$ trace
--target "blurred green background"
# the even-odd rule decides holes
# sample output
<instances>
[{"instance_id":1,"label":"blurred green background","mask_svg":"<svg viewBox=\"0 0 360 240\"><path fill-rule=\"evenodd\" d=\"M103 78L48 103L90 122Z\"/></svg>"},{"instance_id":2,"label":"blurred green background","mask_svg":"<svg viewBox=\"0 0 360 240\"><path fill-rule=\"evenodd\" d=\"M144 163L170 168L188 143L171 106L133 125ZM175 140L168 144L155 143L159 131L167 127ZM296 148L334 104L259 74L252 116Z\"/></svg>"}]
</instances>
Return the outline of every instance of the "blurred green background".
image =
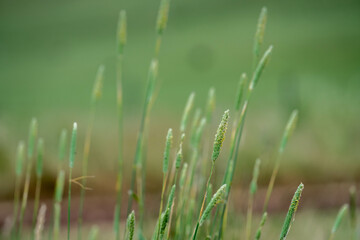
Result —
<instances>
[{"instance_id":1,"label":"blurred green background","mask_svg":"<svg viewBox=\"0 0 360 240\"><path fill-rule=\"evenodd\" d=\"M217 100L212 133L216 132L216 126L224 109L233 107L236 88L241 72L251 72L253 40L258 16L263 5L268 7L268 20L263 51L270 43L274 45L273 54L253 97L247 119L235 184L247 186L255 158L259 156L264 160L260 180L261 185L267 184L274 161L274 155L287 119L294 108L299 109L300 115L299 125L287 148L276 185L289 184L297 185L301 181L307 184L315 184L360 181L360 107L360 4L358 0L332 1L298 1L172 0L169 19L160 54L159 83L157 87L157 98L151 115L148 150L148 191L155 191L159 189L161 178L160 173L164 140L168 127L174 128L176 134L187 97L192 91L196 92L196 106L204 107L209 87L215 87ZM91 175L96 175L96 179L89 182L96 190L91 194L112 193L115 180L115 164L117 151L115 91L115 34L119 9L126 9L128 18L128 43L125 50L124 83L125 124L125 165L129 170L133 158L149 63L153 54L156 34L154 28L159 0L133 1L94 0L62 1L19 1L1 0L0 8L0 199L11 199L14 185L8 183L12 178L16 144L22 139L27 139L28 126L32 117L37 117L39 122L39 135L45 138L47 179L51 182L54 178L58 136L63 126L70 130L73 120L78 122L80 135L78 157L80 161L88 119L91 93L96 71L100 64L105 64L106 68L103 97L98 106L90 158ZM223 151L217 173L221 177L228 151Z\"/></svg>"}]
</instances>

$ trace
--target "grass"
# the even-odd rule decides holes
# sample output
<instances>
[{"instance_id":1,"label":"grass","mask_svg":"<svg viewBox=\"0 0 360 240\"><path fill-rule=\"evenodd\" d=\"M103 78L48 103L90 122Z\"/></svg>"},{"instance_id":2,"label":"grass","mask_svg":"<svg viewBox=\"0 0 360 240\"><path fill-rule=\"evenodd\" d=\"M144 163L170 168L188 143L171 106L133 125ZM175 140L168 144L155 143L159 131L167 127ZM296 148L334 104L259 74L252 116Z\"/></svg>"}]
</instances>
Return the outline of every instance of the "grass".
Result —
<instances>
[{"instance_id":1,"label":"grass","mask_svg":"<svg viewBox=\"0 0 360 240\"><path fill-rule=\"evenodd\" d=\"M267 12L264 7L259 18L258 31L256 32L253 57L255 65L249 82L246 81L246 74L242 74L236 96L230 149L222 184L212 178L216 162L222 160L225 149L225 136L230 120L230 110L225 111L215 135L211 157L206 152L208 146L205 129L209 128L215 107L215 89L210 88L208 99L203 116L199 110L195 112L191 130L187 129L188 120L195 101L193 92L189 97L180 124L179 138L179 148L173 162L174 174L169 174L169 163L172 151L173 132L170 127L166 139L163 160L163 179L158 219L153 229L152 240L173 239L224 239L228 237L230 220L237 217L229 211L229 201L245 123L250 101L273 51L272 45L265 50L260 59ZM145 204L145 179L147 144L151 137L148 133L150 113L156 94L160 47L167 22L170 6L170 0L161 0L156 26L156 35L155 52L150 64L144 103L135 153L128 202L128 214L124 234L124 239L146 239L145 225L152 222L144 222ZM87 165L89 158L93 119L95 114L95 105L101 94L104 67L100 66L95 83L92 98L92 108L90 122L85 139L82 167L82 176L73 178L73 171L77 146L77 122L73 124L69 153L67 224L67 239L71 240L71 205L72 183L79 185L81 189L78 225L78 239L82 240L82 211L85 198L87 172ZM114 238L118 239L120 235L120 212L122 172L122 152L123 114L121 82L123 69L122 55L125 44L125 16L123 11L120 17L120 23L117 53L121 60L118 64L117 95L117 102L119 146L117 192L114 223ZM264 211L255 238L268 238L262 233L268 214L268 205L286 146L297 122L298 113L295 109L291 115L283 133L274 166L273 173L269 181L268 190L264 199ZM37 138L37 120L31 122L28 144L27 167L22 206L18 225L12 225L16 232L15 239L22 239L26 236L22 231L22 227L30 181L34 151ZM37 215L37 207L39 203L43 161L43 140L39 138L37 145L37 164L36 173L37 179L34 212L34 218L38 222L30 228L30 234L40 240L43 233L46 206L42 205ZM288 235L296 213L304 187L302 182L295 192L281 230L279 239L284 240ZM60 169L55 190L54 209L54 239L59 239L60 207L64 185L64 172ZM246 228L246 239L250 239L253 233L251 229L252 221L252 205L256 192L260 161L257 161L254 168L250 189ZM348 205L344 205L340 210L328 239L333 239L348 209ZM351 198L350 213L352 225L356 230L356 210L354 204L355 190L351 190ZM59 160L63 159L66 139L66 134L62 133L60 137ZM98 239L102 232L95 226L89 231L89 239ZM22 163L23 148L20 143L18 164ZM21 179L21 166L16 171L16 179ZM211 158L210 174L207 168L208 164L204 160ZM179 171L181 171L178 189L176 185ZM140 222L135 229L135 214ZM18 195L15 194L14 209L16 209ZM209 201L213 187L217 190ZM133 202L137 204L138 212L134 211ZM167 204L163 203L167 197ZM137 238L134 231L138 232ZM186 134L190 136L185 139Z\"/></svg>"}]
</instances>

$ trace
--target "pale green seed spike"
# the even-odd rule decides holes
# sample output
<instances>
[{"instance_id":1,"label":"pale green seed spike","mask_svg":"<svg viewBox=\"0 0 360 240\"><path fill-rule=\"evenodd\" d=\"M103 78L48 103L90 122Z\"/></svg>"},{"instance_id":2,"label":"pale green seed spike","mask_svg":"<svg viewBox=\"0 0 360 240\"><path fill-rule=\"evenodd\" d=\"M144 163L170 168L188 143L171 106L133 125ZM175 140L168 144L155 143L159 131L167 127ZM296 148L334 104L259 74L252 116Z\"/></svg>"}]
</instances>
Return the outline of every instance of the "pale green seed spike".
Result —
<instances>
[{"instance_id":1,"label":"pale green seed spike","mask_svg":"<svg viewBox=\"0 0 360 240\"><path fill-rule=\"evenodd\" d=\"M241 102L242 100L245 87L247 81L247 77L246 73L243 73L240 78L237 90L236 97L235 107L236 111L239 111L241 106Z\"/></svg>"},{"instance_id":2,"label":"pale green seed spike","mask_svg":"<svg viewBox=\"0 0 360 240\"><path fill-rule=\"evenodd\" d=\"M65 129L64 128L61 132L59 140L59 161L62 162L64 161L66 151L67 135L67 130Z\"/></svg>"},{"instance_id":3,"label":"pale green seed spike","mask_svg":"<svg viewBox=\"0 0 360 240\"><path fill-rule=\"evenodd\" d=\"M256 86L261 75L263 71L269 60L269 58L271 54L273 47L274 46L270 46L266 51L258 64L254 72L251 80L249 86L249 91L252 91L255 87Z\"/></svg>"},{"instance_id":4,"label":"pale green seed spike","mask_svg":"<svg viewBox=\"0 0 360 240\"><path fill-rule=\"evenodd\" d=\"M165 212L164 213L161 218L161 222L159 234L159 239L162 240L164 236L165 230L169 221L170 209L171 208L167 208Z\"/></svg>"},{"instance_id":5,"label":"pale green seed spike","mask_svg":"<svg viewBox=\"0 0 360 240\"><path fill-rule=\"evenodd\" d=\"M165 175L168 171L168 168L170 152L172 143L173 136L171 127L168 131L166 139L165 150L164 150L163 167L163 172Z\"/></svg>"},{"instance_id":6,"label":"pale green seed spike","mask_svg":"<svg viewBox=\"0 0 360 240\"><path fill-rule=\"evenodd\" d=\"M39 179L42 175L43 168L43 164L44 146L44 142L42 138L39 138L37 148L37 153L36 170L36 175Z\"/></svg>"},{"instance_id":7,"label":"pale green seed spike","mask_svg":"<svg viewBox=\"0 0 360 240\"><path fill-rule=\"evenodd\" d=\"M156 29L157 32L160 36L164 31L165 29L167 24L169 11L170 5L170 0L161 0L161 1L158 13Z\"/></svg>"},{"instance_id":8,"label":"pale green seed spike","mask_svg":"<svg viewBox=\"0 0 360 240\"><path fill-rule=\"evenodd\" d=\"M31 122L29 131L28 148L28 158L31 159L34 153L35 143L36 136L37 138L38 126L37 119L35 118L33 118Z\"/></svg>"},{"instance_id":9,"label":"pale green seed spike","mask_svg":"<svg viewBox=\"0 0 360 240\"><path fill-rule=\"evenodd\" d=\"M254 164L253 176L252 180L250 184L250 194L254 195L256 193L257 189L257 179L258 181L259 172L261 161L260 159L257 159L255 165Z\"/></svg>"},{"instance_id":10,"label":"pale green seed spike","mask_svg":"<svg viewBox=\"0 0 360 240\"><path fill-rule=\"evenodd\" d=\"M182 117L180 127L180 132L185 132L189 116L194 104L195 94L196 93L192 92L189 97L186 104Z\"/></svg>"},{"instance_id":11,"label":"pale green seed spike","mask_svg":"<svg viewBox=\"0 0 360 240\"><path fill-rule=\"evenodd\" d=\"M288 139L291 135L296 126L298 117L298 111L296 110L294 110L291 115L286 126L281 142L280 146L279 151L281 154L283 152L286 146Z\"/></svg>"},{"instance_id":12,"label":"pale green seed spike","mask_svg":"<svg viewBox=\"0 0 360 240\"><path fill-rule=\"evenodd\" d=\"M181 165L181 163L183 159L183 143L185 136L184 132L181 137L181 139L178 152L177 152L175 165L176 169L179 169Z\"/></svg>"},{"instance_id":13,"label":"pale green seed spike","mask_svg":"<svg viewBox=\"0 0 360 240\"><path fill-rule=\"evenodd\" d=\"M207 206L204 212L201 217L200 222L199 220L199 224L201 227L204 222L209 216L212 210L215 206L223 201L225 194L226 184L225 184L221 186L213 196Z\"/></svg>"},{"instance_id":14,"label":"pale green seed spike","mask_svg":"<svg viewBox=\"0 0 360 240\"><path fill-rule=\"evenodd\" d=\"M335 234L335 233L339 227L341 222L342 222L342 218L343 219L345 214L348 209L348 204L344 204L339 211L334 223L333 227L332 228L331 233L332 235Z\"/></svg>"},{"instance_id":15,"label":"pale green seed spike","mask_svg":"<svg viewBox=\"0 0 360 240\"><path fill-rule=\"evenodd\" d=\"M257 231L255 236L255 240L259 240L261 237L262 229L266 221L267 217L267 212L264 212L264 214L262 216L259 227Z\"/></svg>"},{"instance_id":16,"label":"pale green seed spike","mask_svg":"<svg viewBox=\"0 0 360 240\"><path fill-rule=\"evenodd\" d=\"M166 207L167 208L171 209L174 199L176 187L176 185L174 184L171 189L168 199Z\"/></svg>"},{"instance_id":17,"label":"pale green seed spike","mask_svg":"<svg viewBox=\"0 0 360 240\"><path fill-rule=\"evenodd\" d=\"M215 104L216 100L215 95L215 87L214 89L213 87L209 89L208 97L207 101L206 110L206 116L207 122L210 122L211 120L212 115L215 109Z\"/></svg>"},{"instance_id":18,"label":"pale green seed spike","mask_svg":"<svg viewBox=\"0 0 360 240\"><path fill-rule=\"evenodd\" d=\"M261 46L263 42L266 24L267 18L267 8L265 7L263 7L260 14L258 21L257 28L255 36L254 46L254 50L255 62L259 58Z\"/></svg>"},{"instance_id":19,"label":"pale green seed spike","mask_svg":"<svg viewBox=\"0 0 360 240\"><path fill-rule=\"evenodd\" d=\"M98 238L99 232L99 228L96 226L92 226L90 231L88 239L91 240L97 240Z\"/></svg>"},{"instance_id":20,"label":"pale green seed spike","mask_svg":"<svg viewBox=\"0 0 360 240\"><path fill-rule=\"evenodd\" d=\"M71 140L70 150L69 163L69 167L72 169L74 165L75 156L76 152L76 147L77 131L77 125L76 121L73 125L72 135Z\"/></svg>"},{"instance_id":21,"label":"pale green seed spike","mask_svg":"<svg viewBox=\"0 0 360 240\"><path fill-rule=\"evenodd\" d=\"M200 122L198 127L195 133L194 142L193 146L196 148L197 148L201 141L201 139L206 123L206 119L207 118L203 117Z\"/></svg>"},{"instance_id":22,"label":"pale green seed spike","mask_svg":"<svg viewBox=\"0 0 360 240\"><path fill-rule=\"evenodd\" d=\"M17 177L20 177L22 173L22 167L25 157L25 145L23 141L20 141L17 148L17 152L16 165L15 172Z\"/></svg>"},{"instance_id":23,"label":"pale green seed spike","mask_svg":"<svg viewBox=\"0 0 360 240\"><path fill-rule=\"evenodd\" d=\"M56 182L55 191L55 202L60 203L62 200L63 193L65 180L65 174L63 170L61 170L58 175Z\"/></svg>"},{"instance_id":24,"label":"pale green seed spike","mask_svg":"<svg viewBox=\"0 0 360 240\"><path fill-rule=\"evenodd\" d=\"M197 108L195 112L193 118L191 126L191 131L190 142L192 146L195 146L196 136L196 132L199 124L201 113L201 109Z\"/></svg>"},{"instance_id":25,"label":"pale green seed spike","mask_svg":"<svg viewBox=\"0 0 360 240\"><path fill-rule=\"evenodd\" d=\"M223 115L222 119L216 133L215 138L213 149L212 157L212 161L216 161L216 160L218 157L225 138L225 135L227 128L229 116L229 110L226 110Z\"/></svg>"},{"instance_id":26,"label":"pale green seed spike","mask_svg":"<svg viewBox=\"0 0 360 240\"><path fill-rule=\"evenodd\" d=\"M282 229L280 236L280 240L285 240L287 236L290 229L291 225L295 218L295 214L297 210L299 203L299 199L300 201L301 194L304 188L304 186L302 183L298 186L297 190L294 195L286 217Z\"/></svg>"},{"instance_id":27,"label":"pale green seed spike","mask_svg":"<svg viewBox=\"0 0 360 240\"><path fill-rule=\"evenodd\" d=\"M351 239L357 239L357 229L356 231L357 225L356 207L356 188L354 184L353 186L351 186L349 190L350 196L350 202L349 206L350 210L350 218L351 226L353 230L352 231L353 238Z\"/></svg>"},{"instance_id":28,"label":"pale green seed spike","mask_svg":"<svg viewBox=\"0 0 360 240\"><path fill-rule=\"evenodd\" d=\"M129 215L126 222L126 240L133 240L134 236L135 228L135 213L133 210Z\"/></svg>"},{"instance_id":29,"label":"pale green seed spike","mask_svg":"<svg viewBox=\"0 0 360 240\"><path fill-rule=\"evenodd\" d=\"M151 101L153 94L155 86L156 79L158 74L158 61L155 59L154 58L151 62L149 71L148 84L146 96L146 101L148 105Z\"/></svg>"},{"instance_id":30,"label":"pale green seed spike","mask_svg":"<svg viewBox=\"0 0 360 240\"><path fill-rule=\"evenodd\" d=\"M188 164L186 163L184 163L181 173L180 177L179 184L181 188L184 186L185 180L187 175L185 174L187 174Z\"/></svg>"},{"instance_id":31,"label":"pale green seed spike","mask_svg":"<svg viewBox=\"0 0 360 240\"><path fill-rule=\"evenodd\" d=\"M101 98L103 85L104 77L105 66L104 65L100 65L97 72L94 84L92 96L92 101L95 102L96 102Z\"/></svg>"},{"instance_id":32,"label":"pale green seed spike","mask_svg":"<svg viewBox=\"0 0 360 240\"><path fill-rule=\"evenodd\" d=\"M126 44L127 38L127 21L126 12L125 10L121 10L119 16L119 18L117 30L117 50L119 55L122 55L124 51L124 48Z\"/></svg>"}]
</instances>

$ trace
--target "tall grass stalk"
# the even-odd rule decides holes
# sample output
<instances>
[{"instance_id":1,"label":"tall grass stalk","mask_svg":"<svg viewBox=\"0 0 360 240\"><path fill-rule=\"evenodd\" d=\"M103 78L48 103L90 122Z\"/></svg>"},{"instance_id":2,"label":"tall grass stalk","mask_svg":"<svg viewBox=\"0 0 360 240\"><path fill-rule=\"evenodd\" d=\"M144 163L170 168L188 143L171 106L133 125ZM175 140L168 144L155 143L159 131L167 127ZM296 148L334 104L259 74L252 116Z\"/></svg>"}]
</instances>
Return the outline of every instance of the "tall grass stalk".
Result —
<instances>
[{"instance_id":1,"label":"tall grass stalk","mask_svg":"<svg viewBox=\"0 0 360 240\"><path fill-rule=\"evenodd\" d=\"M16 164L15 171L15 182L14 201L13 218L12 227L12 231L11 232L13 238L15 233L14 231L16 226L19 208L20 200L22 174L23 170L23 165L25 158L25 145L23 141L20 141L17 148Z\"/></svg>"},{"instance_id":2,"label":"tall grass stalk","mask_svg":"<svg viewBox=\"0 0 360 240\"><path fill-rule=\"evenodd\" d=\"M59 171L59 172L57 177L55 189L54 204L53 217L54 215L53 222L53 240L58 240L59 238L60 229L61 211L61 203L63 195L64 186L65 178L65 174L63 170Z\"/></svg>"},{"instance_id":3,"label":"tall grass stalk","mask_svg":"<svg viewBox=\"0 0 360 240\"><path fill-rule=\"evenodd\" d=\"M279 170L281 159L287 143L289 138L292 134L293 130L295 129L298 117L298 111L294 110L291 115L288 121L283 134L277 154L275 164L270 180L266 194L264 202L263 212L267 212L268 205L271 195L275 181L277 174Z\"/></svg>"},{"instance_id":4,"label":"tall grass stalk","mask_svg":"<svg viewBox=\"0 0 360 240\"><path fill-rule=\"evenodd\" d=\"M350 220L352 231L351 235L351 239L357 239L357 229L356 231L357 225L356 207L356 188L354 184L353 186L351 186L349 190L350 196L349 211L350 209Z\"/></svg>"},{"instance_id":5,"label":"tall grass stalk","mask_svg":"<svg viewBox=\"0 0 360 240\"><path fill-rule=\"evenodd\" d=\"M121 199L123 171L123 95L122 90L123 66L123 62L124 48L126 44L127 34L127 23L126 14L125 10L121 10L119 17L119 20L117 30L117 62L116 66L117 72L116 76L117 76L116 82L117 84L117 107L118 129L118 168L117 172L116 193L116 203L114 215L114 221L115 239L120 240L120 221L121 203Z\"/></svg>"},{"instance_id":6,"label":"tall grass stalk","mask_svg":"<svg viewBox=\"0 0 360 240\"><path fill-rule=\"evenodd\" d=\"M255 194L257 190L257 180L259 175L259 171L261 160L259 159L257 159L255 165L254 164L253 176L252 180L250 184L249 192L248 205L247 213L246 230L246 238L244 239L248 240L250 239L251 231L252 218L253 204Z\"/></svg>"},{"instance_id":7,"label":"tall grass stalk","mask_svg":"<svg viewBox=\"0 0 360 240\"><path fill-rule=\"evenodd\" d=\"M35 228L37 217L40 199L41 188L41 184L43 168L43 164L44 146L44 142L42 138L39 138L38 141L37 148L37 152L36 171L36 183L35 196L33 214L33 229ZM35 233L33 230L32 238L30 239L34 239L35 237Z\"/></svg>"},{"instance_id":8,"label":"tall grass stalk","mask_svg":"<svg viewBox=\"0 0 360 240\"><path fill-rule=\"evenodd\" d=\"M26 209L28 195L31 177L31 173L33 161L33 157L36 139L37 138L38 126L37 119L33 118L30 125L28 142L27 157L27 166L26 170L25 183L24 187L22 200L20 214L19 219L19 223L18 234L17 239L21 239L22 229L25 211Z\"/></svg>"},{"instance_id":9,"label":"tall grass stalk","mask_svg":"<svg viewBox=\"0 0 360 240\"><path fill-rule=\"evenodd\" d=\"M287 236L290 229L291 225L295 218L295 214L297 210L302 192L304 188L304 185L301 183L298 187L294 195L286 217L284 222L280 236L280 240L285 240Z\"/></svg>"},{"instance_id":10,"label":"tall grass stalk","mask_svg":"<svg viewBox=\"0 0 360 240\"><path fill-rule=\"evenodd\" d=\"M333 240L336 232L340 225L344 216L348 209L348 204L344 204L339 211L336 218L333 226L331 230L330 237L329 235L329 240Z\"/></svg>"},{"instance_id":11,"label":"tall grass stalk","mask_svg":"<svg viewBox=\"0 0 360 240\"><path fill-rule=\"evenodd\" d=\"M71 190L72 176L72 172L74 165L75 158L76 152L77 131L77 125L76 121L73 125L72 135L71 140L70 149L69 160L69 164L68 183L68 207L67 226L67 239L70 240L70 230L71 210Z\"/></svg>"},{"instance_id":12,"label":"tall grass stalk","mask_svg":"<svg viewBox=\"0 0 360 240\"><path fill-rule=\"evenodd\" d=\"M83 213L85 196L86 190L87 178L86 178L88 171L88 165L92 134L96 110L96 106L102 94L102 89L104 78L104 73L105 67L102 65L100 65L97 72L93 88L91 99L90 116L87 130L85 138L85 142L83 151L82 166L82 176L85 178L82 178L82 186L80 196L80 201L78 219L78 240L82 240L82 231Z\"/></svg>"},{"instance_id":13,"label":"tall grass stalk","mask_svg":"<svg viewBox=\"0 0 360 240\"><path fill-rule=\"evenodd\" d=\"M67 130L63 128L60 134L59 141L58 157L59 163L58 170L61 171L59 170L63 169L63 165L65 158L66 154L67 138Z\"/></svg>"},{"instance_id":14,"label":"tall grass stalk","mask_svg":"<svg viewBox=\"0 0 360 240\"><path fill-rule=\"evenodd\" d=\"M263 7L260 14L258 21L256 32L255 34L254 47L253 52L254 50L254 56L253 60L254 62L253 66L255 67L259 60L260 56L261 47L263 42L265 31L266 24L267 18L267 8L265 7Z\"/></svg>"},{"instance_id":15,"label":"tall grass stalk","mask_svg":"<svg viewBox=\"0 0 360 240\"><path fill-rule=\"evenodd\" d=\"M219 231L218 235L218 239L222 239L222 234L224 218L227 206L227 201L231 189L232 183L233 178L236 167L238 156L239 147L242 135L242 133L248 108L249 101L254 90L257 85L266 65L267 65L272 52L273 47L271 45L265 52L263 56L259 62L253 74L247 89L246 94L245 100L244 100L236 127L235 136L233 140L234 148L230 153L228 168L226 170L224 178L224 182L225 180L227 185L226 196L225 195L226 200L220 211L220 222L218 230Z\"/></svg>"},{"instance_id":16,"label":"tall grass stalk","mask_svg":"<svg viewBox=\"0 0 360 240\"><path fill-rule=\"evenodd\" d=\"M45 204L42 204L40 208L39 213L37 215L37 221L34 229L33 230L35 238L35 240L40 240L42 239L42 235L45 222L45 218L46 210L47 208Z\"/></svg>"},{"instance_id":17,"label":"tall grass stalk","mask_svg":"<svg viewBox=\"0 0 360 240\"><path fill-rule=\"evenodd\" d=\"M133 210L128 217L126 223L126 231L125 229L126 233L125 238L127 240L133 240L134 236L135 226L135 213Z\"/></svg>"}]
</instances>

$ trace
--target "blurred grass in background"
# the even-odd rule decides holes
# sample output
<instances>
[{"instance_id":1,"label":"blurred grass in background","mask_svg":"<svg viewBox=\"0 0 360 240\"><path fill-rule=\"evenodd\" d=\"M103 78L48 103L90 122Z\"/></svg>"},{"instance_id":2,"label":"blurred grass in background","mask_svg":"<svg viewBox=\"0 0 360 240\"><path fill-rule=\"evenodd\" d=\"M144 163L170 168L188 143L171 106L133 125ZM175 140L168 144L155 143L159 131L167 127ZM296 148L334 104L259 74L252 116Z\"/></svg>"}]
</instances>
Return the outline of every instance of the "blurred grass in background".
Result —
<instances>
[{"instance_id":1,"label":"blurred grass in background","mask_svg":"<svg viewBox=\"0 0 360 240\"><path fill-rule=\"evenodd\" d=\"M360 26L360 4L357 0L333 1L290 1L181 0L174 0L171 4L170 16L160 55L158 95L151 117L151 124L148 159L155 164L148 164L149 190L159 190L163 140L169 126L176 129L187 97L192 91L196 92L196 106L204 107L209 87L216 87L217 108L214 120L218 120L224 109L232 107L238 80L242 71L250 72L252 65L252 44L258 15L262 6L267 6L269 14L264 45L274 44L273 55L253 99L246 124L236 184L250 182L251 168L256 157L260 156L264 162L259 184L267 183L273 164L273 154L288 116L293 108L298 108L300 113L299 127L289 145L279 173L278 184L292 181L310 183L360 180L360 108ZM116 137L115 76L115 32L119 9L126 9L128 17L128 44L126 48L124 65L125 143L125 167L129 169L132 162L148 67L152 55L155 38L154 26L159 1L122 1L104 0L100 2L92 0L67 1L18 1L2 0L0 7L0 197L11 197L13 186L6 181L12 178L15 150L18 141L27 137L27 130L31 117L36 116L39 121L39 135L45 137L47 178L55 179L51 161L56 161L57 143L61 128L70 127L72 121L79 121L79 146L83 146L93 82L98 65L104 62L106 69L103 98L98 109L90 158L91 174L98 178L89 184L107 186L112 191L115 181ZM76 158L81 159L81 150ZM223 161L218 161L221 170ZM226 159L225 153L221 158Z\"/></svg>"}]
</instances>

